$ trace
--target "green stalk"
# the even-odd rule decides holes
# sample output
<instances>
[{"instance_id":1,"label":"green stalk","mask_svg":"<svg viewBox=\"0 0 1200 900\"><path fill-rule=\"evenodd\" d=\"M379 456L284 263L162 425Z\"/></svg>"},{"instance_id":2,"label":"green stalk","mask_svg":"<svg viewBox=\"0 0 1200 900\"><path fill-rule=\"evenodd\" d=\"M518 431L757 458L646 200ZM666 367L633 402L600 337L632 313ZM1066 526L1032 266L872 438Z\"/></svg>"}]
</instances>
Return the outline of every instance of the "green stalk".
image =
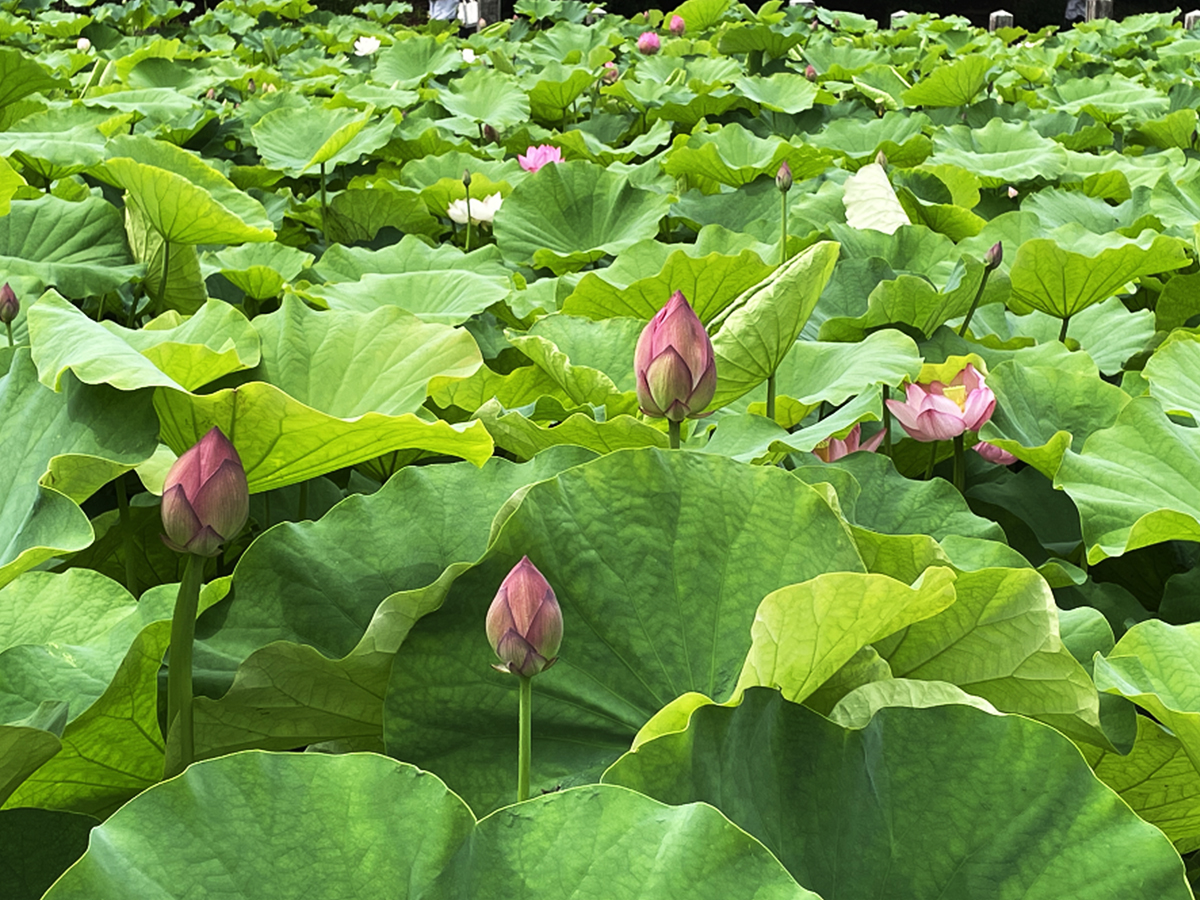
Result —
<instances>
[{"instance_id":1,"label":"green stalk","mask_svg":"<svg viewBox=\"0 0 1200 900\"><path fill-rule=\"evenodd\" d=\"M782 210L781 219L781 236L780 259L780 266L784 265L787 261L787 254L786 243L788 235L788 225L787 220L788 216L787 195L787 191L781 191Z\"/></svg>"},{"instance_id":2,"label":"green stalk","mask_svg":"<svg viewBox=\"0 0 1200 900\"><path fill-rule=\"evenodd\" d=\"M1059 334L1058 340L1065 345L1070 320L1070 316L1063 317L1063 319Z\"/></svg>"},{"instance_id":3,"label":"green stalk","mask_svg":"<svg viewBox=\"0 0 1200 900\"><path fill-rule=\"evenodd\" d=\"M938 441L931 442L931 450L925 474L925 481L932 480L934 467L936 462Z\"/></svg>"},{"instance_id":4,"label":"green stalk","mask_svg":"<svg viewBox=\"0 0 1200 900\"><path fill-rule=\"evenodd\" d=\"M192 666L194 633L203 571L204 559L194 554L188 554L184 575L179 588L172 620L167 692L168 706L168 747L172 743L170 739L174 732L178 732L178 758L172 766L169 756L163 777L168 778L181 773L194 761L193 702Z\"/></svg>"},{"instance_id":5,"label":"green stalk","mask_svg":"<svg viewBox=\"0 0 1200 900\"><path fill-rule=\"evenodd\" d=\"M164 307L166 289L168 277L170 256L170 242L164 239L163 271L159 287L159 296L157 302L157 308L160 313Z\"/></svg>"},{"instance_id":6,"label":"green stalk","mask_svg":"<svg viewBox=\"0 0 1200 900\"><path fill-rule=\"evenodd\" d=\"M966 332L972 317L978 306L984 293L991 271L991 269L985 266L984 272L978 289L970 307L959 329L958 334L959 337L965 337Z\"/></svg>"},{"instance_id":7,"label":"green stalk","mask_svg":"<svg viewBox=\"0 0 1200 900\"><path fill-rule=\"evenodd\" d=\"M892 446L891 423L892 415L886 401L890 398L890 386L885 384L882 386L883 402L883 426L884 430L883 451L886 456L892 457Z\"/></svg>"},{"instance_id":8,"label":"green stalk","mask_svg":"<svg viewBox=\"0 0 1200 900\"><path fill-rule=\"evenodd\" d=\"M472 225L470 210L470 198L468 189L466 196L466 235L465 252L469 253L471 249Z\"/></svg>"},{"instance_id":9,"label":"green stalk","mask_svg":"<svg viewBox=\"0 0 1200 900\"><path fill-rule=\"evenodd\" d=\"M668 432L670 449L680 449L681 422L668 420Z\"/></svg>"},{"instance_id":10,"label":"green stalk","mask_svg":"<svg viewBox=\"0 0 1200 900\"><path fill-rule=\"evenodd\" d=\"M530 791L531 731L531 692L532 678L518 675L519 681L519 747L518 770L518 803L528 799Z\"/></svg>"},{"instance_id":11,"label":"green stalk","mask_svg":"<svg viewBox=\"0 0 1200 900\"><path fill-rule=\"evenodd\" d=\"M772 422L776 422L776 382L775 373L773 372L767 377L767 388L766 409L765 414Z\"/></svg>"},{"instance_id":12,"label":"green stalk","mask_svg":"<svg viewBox=\"0 0 1200 900\"><path fill-rule=\"evenodd\" d=\"M320 165L320 189L322 216L321 222L323 239L328 243L327 232L327 188L326 167L324 161Z\"/></svg>"},{"instance_id":13,"label":"green stalk","mask_svg":"<svg viewBox=\"0 0 1200 900\"><path fill-rule=\"evenodd\" d=\"M953 479L954 487L962 494L965 490L965 465L964 436L960 434L953 438L954 461L953 468Z\"/></svg>"},{"instance_id":14,"label":"green stalk","mask_svg":"<svg viewBox=\"0 0 1200 900\"><path fill-rule=\"evenodd\" d=\"M12 322L7 322L9 323L5 323L7 332L8 345L10 348L14 346L14 342L12 330Z\"/></svg>"},{"instance_id":15,"label":"green stalk","mask_svg":"<svg viewBox=\"0 0 1200 900\"><path fill-rule=\"evenodd\" d=\"M125 585L127 589L134 598L139 597L139 593L132 551L133 547L133 537L130 522L130 515L124 474L115 478L115 487L117 496L119 515L119 522L121 527L126 581Z\"/></svg>"}]
</instances>

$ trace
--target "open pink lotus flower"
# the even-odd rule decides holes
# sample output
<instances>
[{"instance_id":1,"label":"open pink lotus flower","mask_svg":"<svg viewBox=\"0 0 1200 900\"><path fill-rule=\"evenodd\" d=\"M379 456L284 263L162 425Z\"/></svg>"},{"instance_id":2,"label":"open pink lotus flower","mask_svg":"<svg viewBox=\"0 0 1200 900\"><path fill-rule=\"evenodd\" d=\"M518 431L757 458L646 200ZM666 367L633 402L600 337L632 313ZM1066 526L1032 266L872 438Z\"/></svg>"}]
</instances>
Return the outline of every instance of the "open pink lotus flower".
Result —
<instances>
[{"instance_id":1,"label":"open pink lotus flower","mask_svg":"<svg viewBox=\"0 0 1200 900\"><path fill-rule=\"evenodd\" d=\"M487 613L486 632L490 643L502 663L493 667L500 671L531 677L550 667L556 660L563 633L562 613L554 592L544 576L525 555L504 579Z\"/></svg>"},{"instance_id":2,"label":"open pink lotus flower","mask_svg":"<svg viewBox=\"0 0 1200 900\"><path fill-rule=\"evenodd\" d=\"M995 464L1007 466L1017 462L1017 457L1011 453L997 446L986 441L980 441L972 447L981 456L985 459Z\"/></svg>"},{"instance_id":3,"label":"open pink lotus flower","mask_svg":"<svg viewBox=\"0 0 1200 900\"><path fill-rule=\"evenodd\" d=\"M969 430L975 431L992 416L996 403L995 395L985 384L984 377L969 363L948 385L937 381L927 384L910 383L906 386L906 401L887 400L888 407L910 437L922 442L928 442L951 439Z\"/></svg>"},{"instance_id":4,"label":"open pink lotus flower","mask_svg":"<svg viewBox=\"0 0 1200 900\"><path fill-rule=\"evenodd\" d=\"M247 521L249 509L249 496L247 479L239 454L219 428L215 426L197 443L176 460L165 478L161 507L165 543L174 550L209 557L219 554L221 545L238 534Z\"/></svg>"},{"instance_id":5,"label":"open pink lotus flower","mask_svg":"<svg viewBox=\"0 0 1200 900\"><path fill-rule=\"evenodd\" d=\"M713 347L704 326L682 293L677 290L645 327L636 345L634 362L637 396L642 412L650 417L664 417L673 422L681 422L686 418L700 418L714 396L717 379Z\"/></svg>"},{"instance_id":6,"label":"open pink lotus flower","mask_svg":"<svg viewBox=\"0 0 1200 900\"><path fill-rule=\"evenodd\" d=\"M563 161L560 148L549 145L529 146L525 155L518 155L518 162L525 171L532 173L536 172L545 165L553 163L559 163Z\"/></svg>"},{"instance_id":7,"label":"open pink lotus flower","mask_svg":"<svg viewBox=\"0 0 1200 900\"><path fill-rule=\"evenodd\" d=\"M857 423L844 439L829 438L821 442L812 452L824 462L833 462L859 450L867 452L875 452L884 439L885 433L882 429L864 443L860 443L861 437L861 426Z\"/></svg>"}]
</instances>

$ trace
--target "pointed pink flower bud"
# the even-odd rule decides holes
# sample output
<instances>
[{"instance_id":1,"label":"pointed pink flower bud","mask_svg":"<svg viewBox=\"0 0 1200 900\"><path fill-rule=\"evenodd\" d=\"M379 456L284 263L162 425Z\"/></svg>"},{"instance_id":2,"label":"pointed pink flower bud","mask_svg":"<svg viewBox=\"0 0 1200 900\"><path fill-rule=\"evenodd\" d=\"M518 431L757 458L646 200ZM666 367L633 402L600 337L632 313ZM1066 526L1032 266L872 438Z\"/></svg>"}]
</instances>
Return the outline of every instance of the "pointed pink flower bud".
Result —
<instances>
[{"instance_id":1,"label":"pointed pink flower bud","mask_svg":"<svg viewBox=\"0 0 1200 900\"><path fill-rule=\"evenodd\" d=\"M669 30L671 34L677 37L681 36L685 33L686 27L685 20L680 16L676 14L671 17L669 24Z\"/></svg>"},{"instance_id":2,"label":"pointed pink flower bud","mask_svg":"<svg viewBox=\"0 0 1200 900\"><path fill-rule=\"evenodd\" d=\"M550 667L556 660L563 633L562 613L552 588L528 557L524 556L502 582L486 616L486 632L490 643L503 665L494 665L498 671L531 677Z\"/></svg>"},{"instance_id":3,"label":"pointed pink flower bud","mask_svg":"<svg viewBox=\"0 0 1200 900\"><path fill-rule=\"evenodd\" d=\"M829 438L821 442L812 452L824 462L833 462L859 450L866 452L875 452L884 439L885 432L881 430L865 443L860 443L861 437L861 426L857 423L844 439Z\"/></svg>"},{"instance_id":4,"label":"pointed pink flower bud","mask_svg":"<svg viewBox=\"0 0 1200 900\"><path fill-rule=\"evenodd\" d=\"M546 165L554 163L555 164L563 162L561 148L549 145L529 146L525 155L518 155L518 161L522 169L533 174Z\"/></svg>"},{"instance_id":5,"label":"pointed pink flower bud","mask_svg":"<svg viewBox=\"0 0 1200 900\"><path fill-rule=\"evenodd\" d=\"M499 143L499 135L496 129L491 124L483 124L483 134L485 142L495 143Z\"/></svg>"},{"instance_id":6,"label":"pointed pink flower bud","mask_svg":"<svg viewBox=\"0 0 1200 900\"><path fill-rule=\"evenodd\" d=\"M816 82L818 75L817 71L813 65L807 64L804 75L809 82Z\"/></svg>"},{"instance_id":7,"label":"pointed pink flower bud","mask_svg":"<svg viewBox=\"0 0 1200 900\"><path fill-rule=\"evenodd\" d=\"M657 34L653 32L644 32L639 37L636 44L638 51L646 55L654 55L660 50L661 44L660 40Z\"/></svg>"},{"instance_id":8,"label":"pointed pink flower bud","mask_svg":"<svg viewBox=\"0 0 1200 900\"><path fill-rule=\"evenodd\" d=\"M19 301L9 283L6 282L0 289L0 324L7 325L16 319L20 309Z\"/></svg>"},{"instance_id":9,"label":"pointed pink flower bud","mask_svg":"<svg viewBox=\"0 0 1200 900\"><path fill-rule=\"evenodd\" d=\"M619 79L620 73L618 68L614 62L610 61L604 64L602 75L602 80L607 84L613 84Z\"/></svg>"},{"instance_id":10,"label":"pointed pink flower bud","mask_svg":"<svg viewBox=\"0 0 1200 900\"><path fill-rule=\"evenodd\" d=\"M216 96L215 88L210 87L205 94L205 98L209 100L214 100Z\"/></svg>"},{"instance_id":11,"label":"pointed pink flower bud","mask_svg":"<svg viewBox=\"0 0 1200 900\"><path fill-rule=\"evenodd\" d=\"M989 271L994 270L1001 265L1003 257L1003 250L1001 242L997 242L986 252L984 260L986 266Z\"/></svg>"},{"instance_id":12,"label":"pointed pink flower bud","mask_svg":"<svg viewBox=\"0 0 1200 900\"><path fill-rule=\"evenodd\" d=\"M1008 186L1007 193L1010 199L1016 199L1019 195L1019 190L1013 186Z\"/></svg>"},{"instance_id":13,"label":"pointed pink flower bud","mask_svg":"<svg viewBox=\"0 0 1200 900\"><path fill-rule=\"evenodd\" d=\"M716 369L713 348L705 328L682 293L677 290L643 330L636 345L634 365L637 382L637 394L642 413L652 417L664 417L674 422L680 422L687 418L700 418L714 396L716 384Z\"/></svg>"},{"instance_id":14,"label":"pointed pink flower bud","mask_svg":"<svg viewBox=\"0 0 1200 900\"><path fill-rule=\"evenodd\" d=\"M236 536L248 519L249 497L246 475L238 453L218 427L214 427L196 444L182 455L169 470L164 485L161 510L166 544L174 550L210 557L220 553L220 545Z\"/></svg>"},{"instance_id":15,"label":"pointed pink flower bud","mask_svg":"<svg viewBox=\"0 0 1200 900\"><path fill-rule=\"evenodd\" d=\"M986 385L983 376L969 363L948 385L936 381L927 385L913 383L907 384L905 401L887 400L887 406L911 438L924 442L947 440L970 430L975 432L992 416L996 403L995 395Z\"/></svg>"},{"instance_id":16,"label":"pointed pink flower bud","mask_svg":"<svg viewBox=\"0 0 1200 900\"><path fill-rule=\"evenodd\" d=\"M1011 453L995 445L985 441L980 441L972 447L981 456L985 459L995 464L1007 466L1017 462L1017 457Z\"/></svg>"},{"instance_id":17,"label":"pointed pink flower bud","mask_svg":"<svg viewBox=\"0 0 1200 900\"><path fill-rule=\"evenodd\" d=\"M787 162L783 161L780 166L776 176L775 182L778 190L784 193L789 192L793 184L793 176L790 168Z\"/></svg>"}]
</instances>

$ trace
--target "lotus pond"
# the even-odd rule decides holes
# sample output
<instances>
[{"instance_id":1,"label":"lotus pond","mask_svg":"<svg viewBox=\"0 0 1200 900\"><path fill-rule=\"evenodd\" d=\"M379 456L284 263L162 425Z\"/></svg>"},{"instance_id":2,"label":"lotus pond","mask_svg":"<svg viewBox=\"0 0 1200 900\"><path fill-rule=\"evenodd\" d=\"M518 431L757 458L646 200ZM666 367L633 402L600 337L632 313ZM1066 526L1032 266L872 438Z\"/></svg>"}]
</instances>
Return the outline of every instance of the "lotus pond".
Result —
<instances>
[{"instance_id":1,"label":"lotus pond","mask_svg":"<svg viewBox=\"0 0 1200 900\"><path fill-rule=\"evenodd\" d=\"M336 14L301 0L224 0L208 11L167 0L103 3L0 0L0 361L0 895L11 900L137 898L756 898L1187 900L1200 877L1200 92L1199 39L1165 13L1042 31L973 29L965 19L907 15L887 30L851 12L702 0L626 20L575 0L519 0L515 17L464 37L394 1Z\"/></svg>"}]
</instances>

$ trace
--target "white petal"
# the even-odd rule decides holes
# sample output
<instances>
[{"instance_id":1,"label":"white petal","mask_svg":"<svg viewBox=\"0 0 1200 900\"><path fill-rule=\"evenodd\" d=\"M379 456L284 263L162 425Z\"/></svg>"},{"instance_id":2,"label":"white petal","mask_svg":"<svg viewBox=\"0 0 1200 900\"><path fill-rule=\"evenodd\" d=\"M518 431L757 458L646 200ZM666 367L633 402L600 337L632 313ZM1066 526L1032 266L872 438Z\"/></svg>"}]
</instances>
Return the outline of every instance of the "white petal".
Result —
<instances>
[{"instance_id":1,"label":"white petal","mask_svg":"<svg viewBox=\"0 0 1200 900\"><path fill-rule=\"evenodd\" d=\"M878 163L870 163L863 167L845 182L843 201L846 209L847 222L851 227L861 230L867 229L880 231L892 235L900 226L910 224L910 220L896 196L883 168Z\"/></svg>"}]
</instances>

